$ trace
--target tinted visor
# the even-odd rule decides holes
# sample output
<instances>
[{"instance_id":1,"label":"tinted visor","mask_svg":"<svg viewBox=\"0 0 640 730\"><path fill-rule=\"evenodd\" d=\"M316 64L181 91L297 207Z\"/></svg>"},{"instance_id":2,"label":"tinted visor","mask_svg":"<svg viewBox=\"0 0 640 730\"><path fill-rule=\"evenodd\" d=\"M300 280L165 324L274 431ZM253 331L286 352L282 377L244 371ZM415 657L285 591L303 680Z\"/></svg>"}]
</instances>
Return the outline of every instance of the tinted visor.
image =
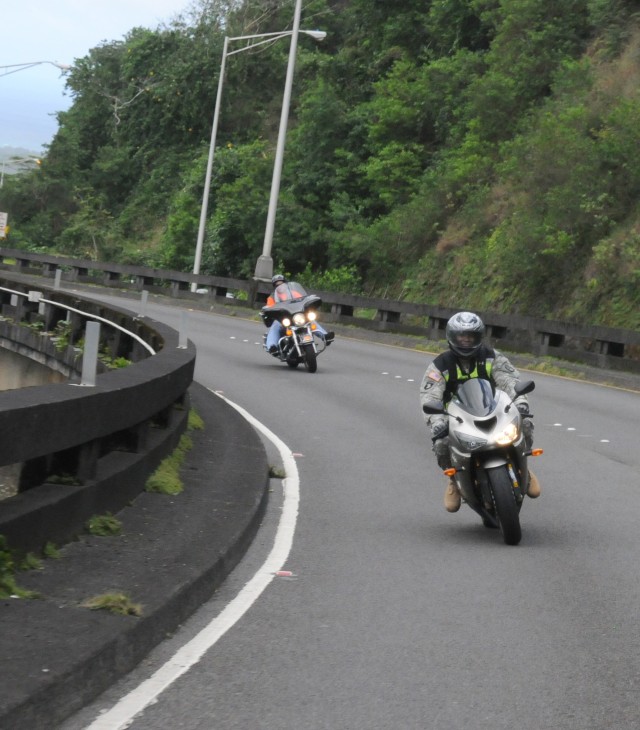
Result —
<instances>
[{"instance_id":1,"label":"tinted visor","mask_svg":"<svg viewBox=\"0 0 640 730\"><path fill-rule=\"evenodd\" d=\"M452 343L461 350L472 350L480 345L482 340L482 335L477 332L463 332L455 334L452 338Z\"/></svg>"}]
</instances>

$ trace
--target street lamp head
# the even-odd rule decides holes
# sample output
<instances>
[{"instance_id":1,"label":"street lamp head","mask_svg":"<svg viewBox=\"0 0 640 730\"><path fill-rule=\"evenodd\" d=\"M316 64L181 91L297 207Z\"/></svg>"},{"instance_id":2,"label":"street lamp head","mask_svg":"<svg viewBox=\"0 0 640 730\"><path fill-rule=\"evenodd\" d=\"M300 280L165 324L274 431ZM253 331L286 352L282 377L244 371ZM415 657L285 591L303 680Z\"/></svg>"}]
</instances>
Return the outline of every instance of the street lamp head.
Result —
<instances>
[{"instance_id":1,"label":"street lamp head","mask_svg":"<svg viewBox=\"0 0 640 730\"><path fill-rule=\"evenodd\" d=\"M327 34L326 32L317 30L311 30L307 31L300 31L310 36L317 41L321 41L325 39Z\"/></svg>"}]
</instances>

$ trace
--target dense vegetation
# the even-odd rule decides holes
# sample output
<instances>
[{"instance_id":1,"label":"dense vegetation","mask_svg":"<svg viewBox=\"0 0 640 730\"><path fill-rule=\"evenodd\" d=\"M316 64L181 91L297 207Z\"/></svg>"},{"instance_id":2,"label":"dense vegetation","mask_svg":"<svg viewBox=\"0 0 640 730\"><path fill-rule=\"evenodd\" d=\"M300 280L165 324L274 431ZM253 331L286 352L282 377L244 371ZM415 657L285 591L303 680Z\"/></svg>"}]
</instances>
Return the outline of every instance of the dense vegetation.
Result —
<instances>
[{"instance_id":1,"label":"dense vegetation","mask_svg":"<svg viewBox=\"0 0 640 730\"><path fill-rule=\"evenodd\" d=\"M301 34L273 249L276 266L317 285L459 307L522 313L629 328L640 326L640 3L628 0L304 0L301 28L326 30L322 44ZM1 209L11 211L11 246L189 271L193 263L215 97L224 37L273 32L292 27L294 0L196 0L189 13L156 30L132 29L124 40L101 45L76 62L67 83L74 104L59 116L59 130L38 170L13 177L2 190ZM261 253L289 43L282 40L227 58L202 271L249 278Z\"/></svg>"}]
</instances>

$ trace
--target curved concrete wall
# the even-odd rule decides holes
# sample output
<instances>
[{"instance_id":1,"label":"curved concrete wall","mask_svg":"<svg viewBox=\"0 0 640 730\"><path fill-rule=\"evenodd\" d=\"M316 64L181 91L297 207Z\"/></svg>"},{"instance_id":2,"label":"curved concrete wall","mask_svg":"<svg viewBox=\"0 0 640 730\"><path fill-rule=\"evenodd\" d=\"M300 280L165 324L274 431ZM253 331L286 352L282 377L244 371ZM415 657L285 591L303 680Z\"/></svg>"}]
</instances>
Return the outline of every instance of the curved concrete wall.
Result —
<instances>
[{"instance_id":1,"label":"curved concrete wall","mask_svg":"<svg viewBox=\"0 0 640 730\"><path fill-rule=\"evenodd\" d=\"M6 536L12 549L38 550L48 541L63 542L73 537L91 515L120 509L143 489L147 478L165 456L173 450L186 426L189 407L188 389L192 382L195 362L195 348L192 343L180 345L178 333L162 324L145 318L143 322L130 312L74 295L72 303L120 325L124 324L154 347L156 354L150 356L138 346L129 347L133 362L129 366L99 375L95 387L83 387L71 381L0 392L0 465L22 464L19 495L0 501L0 533ZM0 322L3 337L18 339L25 333L33 348L50 346L50 341L13 322ZM59 352L59 358L69 357L72 366L79 353ZM61 300L66 296L47 290L47 298ZM118 348L127 347L122 338L118 336ZM76 318L75 327L82 329L82 318ZM13 282L16 291L25 285Z\"/></svg>"}]
</instances>

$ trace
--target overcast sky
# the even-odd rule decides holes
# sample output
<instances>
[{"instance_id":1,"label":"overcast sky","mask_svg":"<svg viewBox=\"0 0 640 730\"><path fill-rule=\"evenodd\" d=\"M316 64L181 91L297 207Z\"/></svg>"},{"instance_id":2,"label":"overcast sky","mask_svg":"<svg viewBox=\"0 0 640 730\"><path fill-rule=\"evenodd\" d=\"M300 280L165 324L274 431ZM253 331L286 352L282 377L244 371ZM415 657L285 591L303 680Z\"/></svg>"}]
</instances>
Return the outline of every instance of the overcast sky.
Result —
<instances>
[{"instance_id":1,"label":"overcast sky","mask_svg":"<svg viewBox=\"0 0 640 730\"><path fill-rule=\"evenodd\" d=\"M65 82L60 70L49 62L72 65L75 59L85 57L90 49L104 42L120 40L134 27L141 26L153 29L184 11L192 4L188 0L3 0L0 16L0 146L22 147L34 152L41 152L43 145L50 142L57 129L54 113L70 107L70 96L63 94ZM48 62L12 73L10 67L41 61Z\"/></svg>"}]
</instances>

